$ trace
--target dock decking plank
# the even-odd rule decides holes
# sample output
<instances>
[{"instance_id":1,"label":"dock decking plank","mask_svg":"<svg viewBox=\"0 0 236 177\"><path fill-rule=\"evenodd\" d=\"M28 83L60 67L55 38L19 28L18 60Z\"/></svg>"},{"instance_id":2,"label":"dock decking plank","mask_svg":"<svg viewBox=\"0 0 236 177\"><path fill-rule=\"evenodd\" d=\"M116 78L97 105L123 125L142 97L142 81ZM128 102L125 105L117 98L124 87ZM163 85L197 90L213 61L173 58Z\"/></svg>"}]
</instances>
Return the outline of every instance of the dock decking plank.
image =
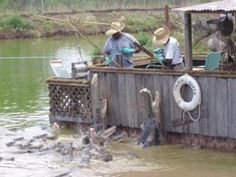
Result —
<instances>
[{"instance_id":1,"label":"dock decking plank","mask_svg":"<svg viewBox=\"0 0 236 177\"><path fill-rule=\"evenodd\" d=\"M146 86L145 77L144 77L141 75L136 75L135 77L137 93L136 91L137 96L136 94L137 100L137 109L138 115L137 113L138 119L138 124L139 126L143 123L146 118L148 118L149 110L149 105L148 107L149 101L149 99L147 94L145 93L140 93L140 90L144 88L146 88Z\"/></svg>"},{"instance_id":2,"label":"dock decking plank","mask_svg":"<svg viewBox=\"0 0 236 177\"><path fill-rule=\"evenodd\" d=\"M151 94L153 99L155 99L155 95L154 84L154 76L152 75L145 75L144 80L145 78L146 86L146 87L149 91L150 89ZM147 103L146 101L146 103L148 107L148 111L147 109L148 113L152 113L150 112L152 111L150 105L151 107L151 103L149 99ZM149 115L148 115L149 117L151 116Z\"/></svg>"},{"instance_id":3,"label":"dock decking plank","mask_svg":"<svg viewBox=\"0 0 236 177\"><path fill-rule=\"evenodd\" d=\"M127 106L126 89L125 74L119 74L118 77L118 83L119 97L118 99L120 107L119 109L120 115L120 125L123 126L128 126L127 113L128 109L127 111Z\"/></svg>"},{"instance_id":4,"label":"dock decking plank","mask_svg":"<svg viewBox=\"0 0 236 177\"><path fill-rule=\"evenodd\" d=\"M175 111L177 110L175 106L177 106L175 100L174 101L173 91L173 87L175 82L178 77L179 76L175 77L172 77L168 76L168 79L169 83L168 81L169 95L168 94L170 102L169 108L170 110L170 117L172 124L171 123L172 131L180 132L178 131L180 130L182 126L173 126L173 121L177 119L177 116Z\"/></svg>"},{"instance_id":5,"label":"dock decking plank","mask_svg":"<svg viewBox=\"0 0 236 177\"><path fill-rule=\"evenodd\" d=\"M190 124L191 128L190 126L190 132L193 134L199 134L199 121L192 121ZM191 115L193 119L197 119L199 115L199 106L198 106L192 111L190 111ZM191 100L193 96L193 92L190 88L189 93L190 99L188 100ZM198 83L201 90L201 84L200 86L199 78L197 77L193 77ZM186 115L189 117L189 121L190 119L189 115ZM200 107L201 109L201 106Z\"/></svg>"},{"instance_id":6,"label":"dock decking plank","mask_svg":"<svg viewBox=\"0 0 236 177\"><path fill-rule=\"evenodd\" d=\"M208 128L209 136L216 136L217 132L216 127L216 115L217 117L216 110L216 101L217 92L215 88L216 88L217 83L217 79L215 78L208 78L208 98L210 98L206 101L209 103L207 104L208 108Z\"/></svg>"},{"instance_id":7,"label":"dock decking plank","mask_svg":"<svg viewBox=\"0 0 236 177\"><path fill-rule=\"evenodd\" d=\"M128 126L134 128L134 127L138 127L137 110L137 105L136 90L135 75L133 74L129 74L125 75L126 92L127 104L127 112Z\"/></svg>"},{"instance_id":8,"label":"dock decking plank","mask_svg":"<svg viewBox=\"0 0 236 177\"><path fill-rule=\"evenodd\" d=\"M228 106L227 101L228 97L227 94L228 88L227 90L228 85L227 83L227 79L223 78L218 78L217 81L216 88L215 86L216 94L216 113L217 117L216 122L217 136L226 137L228 136L228 127L227 112L227 108Z\"/></svg>"},{"instance_id":9,"label":"dock decking plank","mask_svg":"<svg viewBox=\"0 0 236 177\"><path fill-rule=\"evenodd\" d=\"M172 103L172 107L173 111L171 111L172 113L172 123L174 120L181 119L182 117L182 110L177 104L175 101L173 93L174 84L179 77L180 76L174 76L176 77L172 77L172 79L170 79L169 87L171 88L170 93L170 98ZM173 126L173 130L177 132L182 133L183 131L183 125L175 126L172 124Z\"/></svg>"},{"instance_id":10,"label":"dock decking plank","mask_svg":"<svg viewBox=\"0 0 236 177\"><path fill-rule=\"evenodd\" d=\"M163 106L163 101L165 98L163 94L163 89L161 81L161 77L158 75L154 75L154 88L155 92L158 91L160 95L161 100L160 103L160 119L162 126L163 130L167 125L165 125L166 123L164 120L163 113L164 109L163 111L164 107Z\"/></svg>"},{"instance_id":11,"label":"dock decking plank","mask_svg":"<svg viewBox=\"0 0 236 177\"><path fill-rule=\"evenodd\" d=\"M233 92L236 91L236 79L230 79L232 78L228 79L228 117L229 117L228 121L229 137L232 138L236 138L236 94Z\"/></svg>"},{"instance_id":12,"label":"dock decking plank","mask_svg":"<svg viewBox=\"0 0 236 177\"><path fill-rule=\"evenodd\" d=\"M163 111L162 111L164 115L165 119L166 122L167 120L167 123L165 125L166 131L173 131L172 128L173 130L173 125L172 125L170 110L171 112L170 103L170 97L169 97L171 90L171 88L169 88L169 81L168 83L169 76L162 76L161 79L163 94L164 95L166 96L163 99L163 103L162 101L163 105Z\"/></svg>"},{"instance_id":13,"label":"dock decking plank","mask_svg":"<svg viewBox=\"0 0 236 177\"><path fill-rule=\"evenodd\" d=\"M106 82L107 73L98 73L98 83L99 91L98 95L99 93L99 98L102 98L107 100L107 105L108 103L107 107L109 108L109 104L108 100L109 100L106 90L106 86L107 80ZM107 108L107 113L105 119L107 120L103 121L109 124L109 117L110 117L108 109Z\"/></svg>"},{"instance_id":14,"label":"dock decking plank","mask_svg":"<svg viewBox=\"0 0 236 177\"><path fill-rule=\"evenodd\" d=\"M113 120L113 125L120 125L121 122L120 117L120 109L119 111L120 104L118 100L119 100L119 96L118 83L118 75L116 74L111 73L108 75L109 81L110 79L111 95L111 99L112 109L111 109Z\"/></svg>"},{"instance_id":15,"label":"dock decking plank","mask_svg":"<svg viewBox=\"0 0 236 177\"><path fill-rule=\"evenodd\" d=\"M105 86L106 88L105 93L107 96L106 95L107 101L108 106L109 104L109 109L107 110L108 112L108 119L109 125L115 125L114 116L114 110L115 108L113 104L112 97L112 89L111 84L112 86L110 74L112 73L107 73L106 76Z\"/></svg>"},{"instance_id":16,"label":"dock decking plank","mask_svg":"<svg viewBox=\"0 0 236 177\"><path fill-rule=\"evenodd\" d=\"M98 115L97 110L99 107L99 84L98 86L99 81L98 83L99 78L95 78L97 79L93 81L95 82L91 82L91 94L92 108L93 118L94 122L96 120ZM94 77L96 77L95 74ZM96 74L98 73L93 73Z\"/></svg>"},{"instance_id":17,"label":"dock decking plank","mask_svg":"<svg viewBox=\"0 0 236 177\"><path fill-rule=\"evenodd\" d=\"M106 96L106 77L107 73L98 73L98 80L99 94L100 97L106 98L107 94Z\"/></svg>"},{"instance_id":18,"label":"dock decking plank","mask_svg":"<svg viewBox=\"0 0 236 177\"><path fill-rule=\"evenodd\" d=\"M208 89L208 78L206 77L202 77L204 78L199 78L199 83L201 90L202 102L200 106L201 106L201 116L199 122L199 134L206 135L208 135L208 121L209 119L207 106L209 98Z\"/></svg>"}]
</instances>

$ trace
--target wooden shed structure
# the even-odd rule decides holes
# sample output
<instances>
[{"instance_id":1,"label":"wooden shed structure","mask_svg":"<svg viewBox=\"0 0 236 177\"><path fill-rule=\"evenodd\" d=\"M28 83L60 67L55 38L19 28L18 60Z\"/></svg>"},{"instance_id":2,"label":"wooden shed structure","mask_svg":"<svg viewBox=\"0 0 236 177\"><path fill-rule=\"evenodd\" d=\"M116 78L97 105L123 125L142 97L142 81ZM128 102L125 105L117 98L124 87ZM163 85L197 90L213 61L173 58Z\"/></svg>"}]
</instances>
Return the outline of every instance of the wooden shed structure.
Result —
<instances>
[{"instance_id":1,"label":"wooden shed structure","mask_svg":"<svg viewBox=\"0 0 236 177\"><path fill-rule=\"evenodd\" d=\"M233 150L236 148L236 94L233 93L236 89L236 71L215 71L193 70L192 48L191 13L236 13L236 0L223 0L199 5L175 9L184 13L185 45L185 71L176 71L160 69L156 69L136 68L132 69L120 68L113 68L94 66L89 68L91 79L96 73L97 79L97 84L88 84L84 92L88 95L78 100L80 97L75 99L73 92L76 93L80 92L81 83L77 83L71 80L59 83L49 80L51 110L50 111L50 119L54 121L69 121L75 123L93 123L95 118L99 97L105 98L108 102L108 124L124 127L133 128L139 128L141 123L149 116L148 98L138 92L143 88L149 89L154 96L155 91L159 91L161 98L161 114L164 125L164 129L167 133L168 141L172 143L179 143L198 144L204 147ZM197 121L192 121L187 113L185 119L182 123L184 112L176 103L173 96L173 88L176 81L179 77L186 73L190 74L198 83L201 89L202 101L199 109L191 110L191 114L195 119L200 111L200 119ZM57 95L60 99L71 103L64 103L63 108L63 114L60 109L55 108L55 98ZM191 100L193 96L192 90L188 88L183 90L182 96L187 100ZM76 111L72 113L65 113L71 109ZM88 111L90 116L83 116L86 111ZM85 111L79 112L78 105ZM87 98L89 93L92 98ZM62 104L57 100L57 105ZM86 105L81 103L86 100ZM68 95L68 89L72 91Z\"/></svg>"}]
</instances>

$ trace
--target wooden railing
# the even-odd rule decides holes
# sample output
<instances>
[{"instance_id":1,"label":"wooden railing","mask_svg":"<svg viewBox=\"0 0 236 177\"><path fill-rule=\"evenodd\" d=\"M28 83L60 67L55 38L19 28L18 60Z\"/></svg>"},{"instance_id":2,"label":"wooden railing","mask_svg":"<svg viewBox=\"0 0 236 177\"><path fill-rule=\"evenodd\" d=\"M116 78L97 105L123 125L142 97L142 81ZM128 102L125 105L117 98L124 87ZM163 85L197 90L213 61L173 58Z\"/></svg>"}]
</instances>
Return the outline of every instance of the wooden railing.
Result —
<instances>
[{"instance_id":1,"label":"wooden railing","mask_svg":"<svg viewBox=\"0 0 236 177\"><path fill-rule=\"evenodd\" d=\"M67 79L53 78L48 80L49 94L50 102L49 100L50 108L50 122L59 121L67 121L76 122L91 123L92 121L91 93L89 81L83 80Z\"/></svg>"}]
</instances>

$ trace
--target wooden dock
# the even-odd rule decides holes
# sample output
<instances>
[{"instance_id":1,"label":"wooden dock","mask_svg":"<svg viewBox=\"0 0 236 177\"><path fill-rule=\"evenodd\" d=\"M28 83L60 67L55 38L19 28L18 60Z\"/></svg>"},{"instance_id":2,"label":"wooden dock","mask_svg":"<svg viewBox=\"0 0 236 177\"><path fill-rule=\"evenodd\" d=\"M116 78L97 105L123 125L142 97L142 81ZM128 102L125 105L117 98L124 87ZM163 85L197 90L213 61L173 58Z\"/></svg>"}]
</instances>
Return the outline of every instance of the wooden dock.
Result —
<instances>
[{"instance_id":1,"label":"wooden dock","mask_svg":"<svg viewBox=\"0 0 236 177\"><path fill-rule=\"evenodd\" d=\"M191 71L188 73L197 80L201 89L202 99L202 103L200 107L200 112L201 116L199 121L193 122L186 113L185 117L185 123L182 125L183 112L175 102L173 95L173 87L176 80L179 77L184 73L170 71L172 72L154 70L150 71L139 69L134 70L116 69L102 68L91 68L91 73L98 73L98 89L99 97L107 98L108 104L108 112L109 124L126 127L138 128L143 121L148 118L149 108L149 101L147 96L139 93L142 88L146 88L150 90L153 95L155 91L159 91L162 100L161 103L161 113L164 124L165 131L181 133L196 134L208 136L223 137L236 138L236 104L236 94L229 94L236 89L236 72L230 75L220 72L205 72L207 71L197 72ZM192 89L185 89L182 94L186 100L190 100L192 96ZM191 112L194 117L198 116L198 109Z\"/></svg>"},{"instance_id":2,"label":"wooden dock","mask_svg":"<svg viewBox=\"0 0 236 177\"><path fill-rule=\"evenodd\" d=\"M101 67L94 67L90 68L90 76L97 74L97 85L95 88L89 80L82 84L81 81L70 79L59 79L53 78L48 80L50 95L50 122L69 123L73 125L84 123L85 124L91 124L95 122L97 109L99 105L97 101L100 98L106 99L108 103L107 116L108 119L107 124L111 126L114 125L127 129L139 129L144 120L148 118L150 109L148 96L139 93L142 88L146 88L150 90L153 95L155 91L159 91L161 98L161 117L163 121L164 130L168 136L168 142L175 143L199 144L203 147L225 150L234 151L236 146L236 95L232 93L236 90L236 72L223 72L193 71L191 70L183 72L179 71L171 71L156 69L129 69ZM176 103L173 96L173 87L176 80L186 72L192 76L198 83L201 89L202 101L200 108L200 117L199 121L194 122L190 119L188 114L185 114L185 120L183 120L183 112ZM192 96L192 90L187 87L183 89L182 95L185 100L191 100ZM195 119L198 115L198 108L190 112Z\"/></svg>"},{"instance_id":3,"label":"wooden dock","mask_svg":"<svg viewBox=\"0 0 236 177\"><path fill-rule=\"evenodd\" d=\"M186 143L191 145L198 144L204 147L225 150L235 151L236 147L236 94L233 93L236 89L236 73L235 68L231 68L232 71L226 70L212 71L194 70L194 60L197 58L192 55L192 40L191 13L236 13L236 1L230 0L229 1L226 9L224 1L218 1L211 3L176 9L174 10L184 12L185 56L185 71L178 71L146 68L146 65L152 63L154 60L144 60L136 61L134 69L116 68L110 68L102 66L94 66L89 69L91 78L96 75L97 79L95 85L90 82L85 86L88 94L84 98L80 92L78 99L88 100L86 103L81 104L81 100L74 104L76 94L69 87L63 88L65 86L70 86L71 79L60 83L49 81L50 99L50 120L55 121L70 121L73 123L90 123L94 122L99 105L98 98L106 99L108 103L107 124L136 129L148 118L150 110L149 105L149 100L147 96L140 94L140 89L147 88L153 95L156 90L161 94L161 116L165 132L167 133L167 139L173 143ZM174 85L177 79L186 73L191 75L197 82L200 87L201 97L202 101L199 108L189 111L193 118L200 116L199 120L195 121L178 106L174 99L173 92ZM187 103L193 98L193 91L188 85L181 88L181 95ZM75 82L72 86L74 90L80 90L84 85ZM64 115L72 107L77 110L75 114ZM80 115L80 109L84 110L85 106L88 112ZM56 102L55 96L63 98ZM60 101L64 101L63 106L58 109L61 105ZM235 59L235 52L231 54ZM77 107L73 105L81 105L81 107ZM89 112L90 116L85 116ZM92 105L86 107L85 105Z\"/></svg>"}]
</instances>

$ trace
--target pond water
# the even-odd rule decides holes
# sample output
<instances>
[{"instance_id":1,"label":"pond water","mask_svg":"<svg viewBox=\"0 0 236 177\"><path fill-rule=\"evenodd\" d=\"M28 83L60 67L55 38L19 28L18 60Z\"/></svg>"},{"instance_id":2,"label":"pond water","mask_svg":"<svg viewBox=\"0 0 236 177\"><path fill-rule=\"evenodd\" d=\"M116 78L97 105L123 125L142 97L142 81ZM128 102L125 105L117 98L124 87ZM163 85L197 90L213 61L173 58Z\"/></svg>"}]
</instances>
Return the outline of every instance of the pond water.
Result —
<instances>
[{"instance_id":1,"label":"pond water","mask_svg":"<svg viewBox=\"0 0 236 177\"><path fill-rule=\"evenodd\" d=\"M46 81L49 77L54 76L54 74L49 64L49 60L63 60L64 64L66 65L72 61L79 61L79 46L85 54L83 55L85 59L90 58L89 56L93 49L89 43L83 40L79 40L73 36L68 38L51 38L35 39L13 40L4 40L0 41L0 121L0 126L9 127L25 127L48 122L48 93ZM103 42L102 37L93 37L94 43L99 43Z\"/></svg>"},{"instance_id":2,"label":"pond water","mask_svg":"<svg viewBox=\"0 0 236 177\"><path fill-rule=\"evenodd\" d=\"M19 154L15 153L16 149L7 147L5 144L14 138L21 136L32 136L43 131L41 126L48 126L48 93L46 80L50 77L55 75L50 67L49 61L59 59L65 62L77 60L79 53L79 47L81 47L85 58L89 60L92 49L91 45L87 42L83 40L79 40L73 37L66 38L29 39L21 40L4 40L0 41L0 157L5 156L14 156L16 161L8 161L0 160L0 177L16 176L17 177L33 176L38 177L47 177L56 176L62 172L70 170L71 174L66 176L106 176L129 177L186 177L236 177L236 154L218 152L207 150L197 150L179 145L165 145L157 147L151 147L146 149L142 149L133 142L129 143L114 143L109 146L113 156L113 161L107 163L95 160L91 161L91 168L78 168L76 159L69 162L63 159L57 154ZM68 130L60 132L60 138L64 141L75 140L74 136L76 132ZM104 37L96 37L92 36L91 38L96 44L101 45L105 41ZM79 137L76 141L80 141Z\"/></svg>"}]
</instances>

